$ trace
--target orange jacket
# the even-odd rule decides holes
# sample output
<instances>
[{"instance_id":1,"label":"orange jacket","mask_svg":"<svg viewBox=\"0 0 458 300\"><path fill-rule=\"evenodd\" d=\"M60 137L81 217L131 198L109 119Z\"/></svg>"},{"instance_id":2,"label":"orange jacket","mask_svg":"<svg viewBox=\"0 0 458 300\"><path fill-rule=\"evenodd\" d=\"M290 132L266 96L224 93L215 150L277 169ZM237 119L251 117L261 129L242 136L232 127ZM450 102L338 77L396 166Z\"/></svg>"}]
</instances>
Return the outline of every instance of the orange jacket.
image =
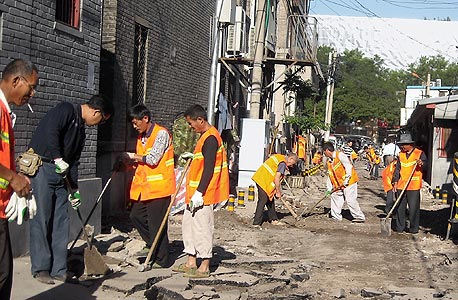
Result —
<instances>
[{"instance_id":1,"label":"orange jacket","mask_svg":"<svg viewBox=\"0 0 458 300\"><path fill-rule=\"evenodd\" d=\"M198 186L203 173L204 165L204 158L202 153L202 149L205 141L209 136L213 135L217 139L218 145L218 149L216 155L216 159L214 168L214 172L206 191L203 193L204 205L209 205L221 202L229 198L229 178L227 158L226 151L219 133L217 129L213 126L202 134L197 143L194 152L194 157L190 165L189 172L187 176L186 193L186 197L185 202L189 205L191 197L192 197Z\"/></svg>"},{"instance_id":2,"label":"orange jacket","mask_svg":"<svg viewBox=\"0 0 458 300\"><path fill-rule=\"evenodd\" d=\"M335 154L336 156L331 163L329 159L327 163L328 169L328 174L332 183L334 188L338 188L342 186L345 178L346 172L344 167L342 163L338 157L340 152L338 151L337 150ZM356 183L359 179L354 167L352 166L352 172L351 177L349 181L349 185Z\"/></svg>"},{"instance_id":3,"label":"orange jacket","mask_svg":"<svg viewBox=\"0 0 458 300\"><path fill-rule=\"evenodd\" d=\"M0 136L1 140L0 157L0 163L5 167L11 170L15 171L14 148L15 142L11 118L7 109L0 99ZM0 218L6 218L5 213L5 209L8 203L10 198L13 191L9 185L9 181L3 178L0 178Z\"/></svg>"},{"instance_id":4,"label":"orange jacket","mask_svg":"<svg viewBox=\"0 0 458 300\"><path fill-rule=\"evenodd\" d=\"M296 144L294 148L295 148L295 152L297 155L299 159L304 159L305 161L306 151L306 140L303 136L299 135L297 138Z\"/></svg>"},{"instance_id":5,"label":"orange jacket","mask_svg":"<svg viewBox=\"0 0 458 300\"><path fill-rule=\"evenodd\" d=\"M351 153L351 160L353 161L357 159L358 158L358 154L353 150Z\"/></svg>"},{"instance_id":6,"label":"orange jacket","mask_svg":"<svg viewBox=\"0 0 458 300\"><path fill-rule=\"evenodd\" d=\"M278 166L282 162L286 162L285 155L279 154L273 154L267 159L255 173L252 177L252 180L258 184L266 193L269 197L270 201L274 197L275 193L275 185L274 180Z\"/></svg>"},{"instance_id":7,"label":"orange jacket","mask_svg":"<svg viewBox=\"0 0 458 300\"><path fill-rule=\"evenodd\" d=\"M369 161L374 164L379 164L380 162L380 157L377 155L376 154L374 149L373 148L369 148L369 152L368 157Z\"/></svg>"},{"instance_id":8,"label":"orange jacket","mask_svg":"<svg viewBox=\"0 0 458 300\"><path fill-rule=\"evenodd\" d=\"M393 188L392 179L396 166L397 161L395 160L393 160L389 165L385 167L385 168L382 172L382 182L384 189L385 192L387 192Z\"/></svg>"},{"instance_id":9,"label":"orange jacket","mask_svg":"<svg viewBox=\"0 0 458 300\"><path fill-rule=\"evenodd\" d=\"M321 154L317 152L316 152L313 157L312 159L312 163L314 164L318 164L322 163L322 154Z\"/></svg>"},{"instance_id":10,"label":"orange jacket","mask_svg":"<svg viewBox=\"0 0 458 300\"><path fill-rule=\"evenodd\" d=\"M403 189L405 186L416 162L420 158L423 151L415 147L408 159L405 152L399 152L399 161L401 165L400 173L400 177L398 182L397 189ZM422 186L422 178L423 174L420 167L417 166L414 172L410 182L405 190L420 190Z\"/></svg>"},{"instance_id":11,"label":"orange jacket","mask_svg":"<svg viewBox=\"0 0 458 300\"><path fill-rule=\"evenodd\" d=\"M176 187L174 168L174 153L173 144L171 143L156 166L151 166L143 162L139 162L136 168L130 191L130 199L135 201L139 200L141 201L152 200L169 196L175 193ZM152 132L145 145L142 145L141 136L138 137L136 150L137 154L144 156L150 152L153 146L159 131L162 130L168 131L163 127L155 124Z\"/></svg>"}]
</instances>

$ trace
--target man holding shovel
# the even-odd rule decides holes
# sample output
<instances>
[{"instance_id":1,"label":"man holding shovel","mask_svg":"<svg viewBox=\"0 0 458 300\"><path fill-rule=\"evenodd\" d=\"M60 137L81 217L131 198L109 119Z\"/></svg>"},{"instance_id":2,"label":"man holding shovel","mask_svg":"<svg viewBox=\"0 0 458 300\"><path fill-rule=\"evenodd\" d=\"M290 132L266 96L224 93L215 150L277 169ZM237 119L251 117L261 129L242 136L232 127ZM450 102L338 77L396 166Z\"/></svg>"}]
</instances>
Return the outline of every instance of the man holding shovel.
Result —
<instances>
[{"instance_id":1,"label":"man holding shovel","mask_svg":"<svg viewBox=\"0 0 458 300\"><path fill-rule=\"evenodd\" d=\"M400 145L401 151L399 154L399 163L397 163L393 176L393 192L396 192L405 188L405 192L399 203L395 217L396 223L394 231L399 232L404 232L406 225L406 213L407 205L409 208L409 215L410 227L408 232L415 234L418 233L420 217L420 190L422 186L422 180L427 158L423 151L415 147L414 142L411 137L410 133L405 133L400 135L400 140L397 145Z\"/></svg>"},{"instance_id":2,"label":"man holding shovel","mask_svg":"<svg viewBox=\"0 0 458 300\"><path fill-rule=\"evenodd\" d=\"M268 220L272 225L284 225L286 224L280 221L279 222L275 209L274 195L277 199L281 199L281 182L286 174L287 169L297 163L298 159L297 155L293 153L288 153L287 155L279 154L273 154L260 166L251 179L256 183L258 191L258 200L254 218L253 225L260 226L262 223L264 208L266 205Z\"/></svg>"},{"instance_id":3,"label":"man holding shovel","mask_svg":"<svg viewBox=\"0 0 458 300\"><path fill-rule=\"evenodd\" d=\"M62 102L50 110L42 119L33 135L29 146L40 156L43 164L32 178L33 193L36 199L37 207L37 214L30 222L30 252L32 276L40 282L47 284L54 284L54 280L66 282L77 282L67 276L67 249L69 230L68 206L69 202L76 211L80 204L78 185L78 167L80 158L86 139L86 126L95 126L107 120L113 114L113 106L110 102L98 95L93 95L89 101L81 105L68 102ZM73 190L68 190L68 184Z\"/></svg>"},{"instance_id":4,"label":"man holding shovel","mask_svg":"<svg viewBox=\"0 0 458 300\"><path fill-rule=\"evenodd\" d=\"M138 104L130 108L128 115L128 119L131 123L133 127L139 134L137 140L136 153L127 152L126 154L134 165L135 169L135 173L130 190L130 198L132 202L132 208L130 213L130 217L134 226L138 231L143 240L146 242L146 246L142 254L147 255L157 234L160 234L158 245L152 254L153 267L160 268L168 267L168 241L167 224L160 233L159 229L163 219L168 217L167 214L171 199L171 195L175 193L176 187L176 183L174 171L174 150L171 136L165 128L153 122L151 113L144 104Z\"/></svg>"},{"instance_id":5,"label":"man holding shovel","mask_svg":"<svg viewBox=\"0 0 458 300\"><path fill-rule=\"evenodd\" d=\"M327 187L327 194L331 194L331 217L336 220L341 221L342 217L341 211L344 203L346 201L351 214L355 218L351 221L361 223L365 222L365 215L361 210L357 198L357 188L358 176L353 165L348 158L343 152L335 151L334 145L330 142L325 142L323 145L323 149L324 155L328 158L327 167L328 172ZM331 192L336 189L340 189L339 191Z\"/></svg>"}]
</instances>

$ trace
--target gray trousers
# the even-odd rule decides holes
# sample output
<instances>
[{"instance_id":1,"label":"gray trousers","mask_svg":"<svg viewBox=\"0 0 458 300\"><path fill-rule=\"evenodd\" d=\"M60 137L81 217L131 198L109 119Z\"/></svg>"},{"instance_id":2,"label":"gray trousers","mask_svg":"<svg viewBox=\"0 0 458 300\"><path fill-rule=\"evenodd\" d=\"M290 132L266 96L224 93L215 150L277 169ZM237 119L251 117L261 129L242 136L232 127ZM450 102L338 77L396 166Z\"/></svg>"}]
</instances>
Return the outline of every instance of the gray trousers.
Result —
<instances>
[{"instance_id":1,"label":"gray trousers","mask_svg":"<svg viewBox=\"0 0 458 300\"><path fill-rule=\"evenodd\" d=\"M54 164L44 162L35 176L31 178L33 190L37 206L37 213L34 218L30 220L30 248L31 266L32 276L41 271L48 271L52 276L65 275L67 270L67 247L69 235L68 198L68 192L65 186L62 175L56 173Z\"/></svg>"}]
</instances>

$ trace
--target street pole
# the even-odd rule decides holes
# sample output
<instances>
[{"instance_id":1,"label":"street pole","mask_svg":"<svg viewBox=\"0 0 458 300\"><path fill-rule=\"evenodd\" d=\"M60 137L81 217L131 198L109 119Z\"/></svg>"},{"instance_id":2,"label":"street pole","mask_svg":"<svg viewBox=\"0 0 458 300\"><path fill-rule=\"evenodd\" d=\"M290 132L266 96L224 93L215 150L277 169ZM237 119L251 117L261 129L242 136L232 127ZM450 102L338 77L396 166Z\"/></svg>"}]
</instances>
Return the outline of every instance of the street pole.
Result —
<instances>
[{"instance_id":1,"label":"street pole","mask_svg":"<svg viewBox=\"0 0 458 300\"><path fill-rule=\"evenodd\" d=\"M429 72L427 75L426 90L426 98L429 98L430 96L430 85L431 77Z\"/></svg>"},{"instance_id":2,"label":"street pole","mask_svg":"<svg viewBox=\"0 0 458 300\"><path fill-rule=\"evenodd\" d=\"M214 125L214 113L215 105L216 85L218 73L218 61L220 53L220 44L219 23L219 19L221 11L222 3L223 0L216 0L216 14L214 18L213 27L213 31L212 60L210 74L209 94L208 98L207 113L207 119L210 124Z\"/></svg>"},{"instance_id":3,"label":"street pole","mask_svg":"<svg viewBox=\"0 0 458 300\"><path fill-rule=\"evenodd\" d=\"M329 67L328 74L327 93L326 102L325 123L328 127L325 132L324 138L325 142L329 140L330 132L330 128L332 113L333 100L334 84L334 77L333 79L335 68L335 60L337 56L336 52L330 52L328 57L328 61Z\"/></svg>"},{"instance_id":4,"label":"street pole","mask_svg":"<svg viewBox=\"0 0 458 300\"><path fill-rule=\"evenodd\" d=\"M249 115L250 119L260 119L260 108L262 92L262 81L263 77L262 70L262 64L264 56L265 30L266 32L265 23L266 18L265 5L265 0L259 0L257 9L256 13L255 28L255 51L253 67L252 74L251 95L250 108L250 113Z\"/></svg>"}]
</instances>

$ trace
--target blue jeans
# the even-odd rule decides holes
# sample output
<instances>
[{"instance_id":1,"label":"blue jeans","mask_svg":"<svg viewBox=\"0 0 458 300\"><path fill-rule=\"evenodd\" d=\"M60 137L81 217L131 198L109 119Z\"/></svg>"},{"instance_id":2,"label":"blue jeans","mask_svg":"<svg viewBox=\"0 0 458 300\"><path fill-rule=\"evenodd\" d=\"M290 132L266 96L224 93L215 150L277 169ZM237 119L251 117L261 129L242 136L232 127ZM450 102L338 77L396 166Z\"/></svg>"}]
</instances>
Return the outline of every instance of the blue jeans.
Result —
<instances>
[{"instance_id":1,"label":"blue jeans","mask_svg":"<svg viewBox=\"0 0 458 300\"><path fill-rule=\"evenodd\" d=\"M68 194L62 175L56 173L54 164L44 162L35 176L31 178L33 191L37 205L37 213L35 217L30 220L30 244L31 270L33 275L40 271L48 271L53 276L62 275L66 275L67 267L67 247L69 235Z\"/></svg>"}]
</instances>

